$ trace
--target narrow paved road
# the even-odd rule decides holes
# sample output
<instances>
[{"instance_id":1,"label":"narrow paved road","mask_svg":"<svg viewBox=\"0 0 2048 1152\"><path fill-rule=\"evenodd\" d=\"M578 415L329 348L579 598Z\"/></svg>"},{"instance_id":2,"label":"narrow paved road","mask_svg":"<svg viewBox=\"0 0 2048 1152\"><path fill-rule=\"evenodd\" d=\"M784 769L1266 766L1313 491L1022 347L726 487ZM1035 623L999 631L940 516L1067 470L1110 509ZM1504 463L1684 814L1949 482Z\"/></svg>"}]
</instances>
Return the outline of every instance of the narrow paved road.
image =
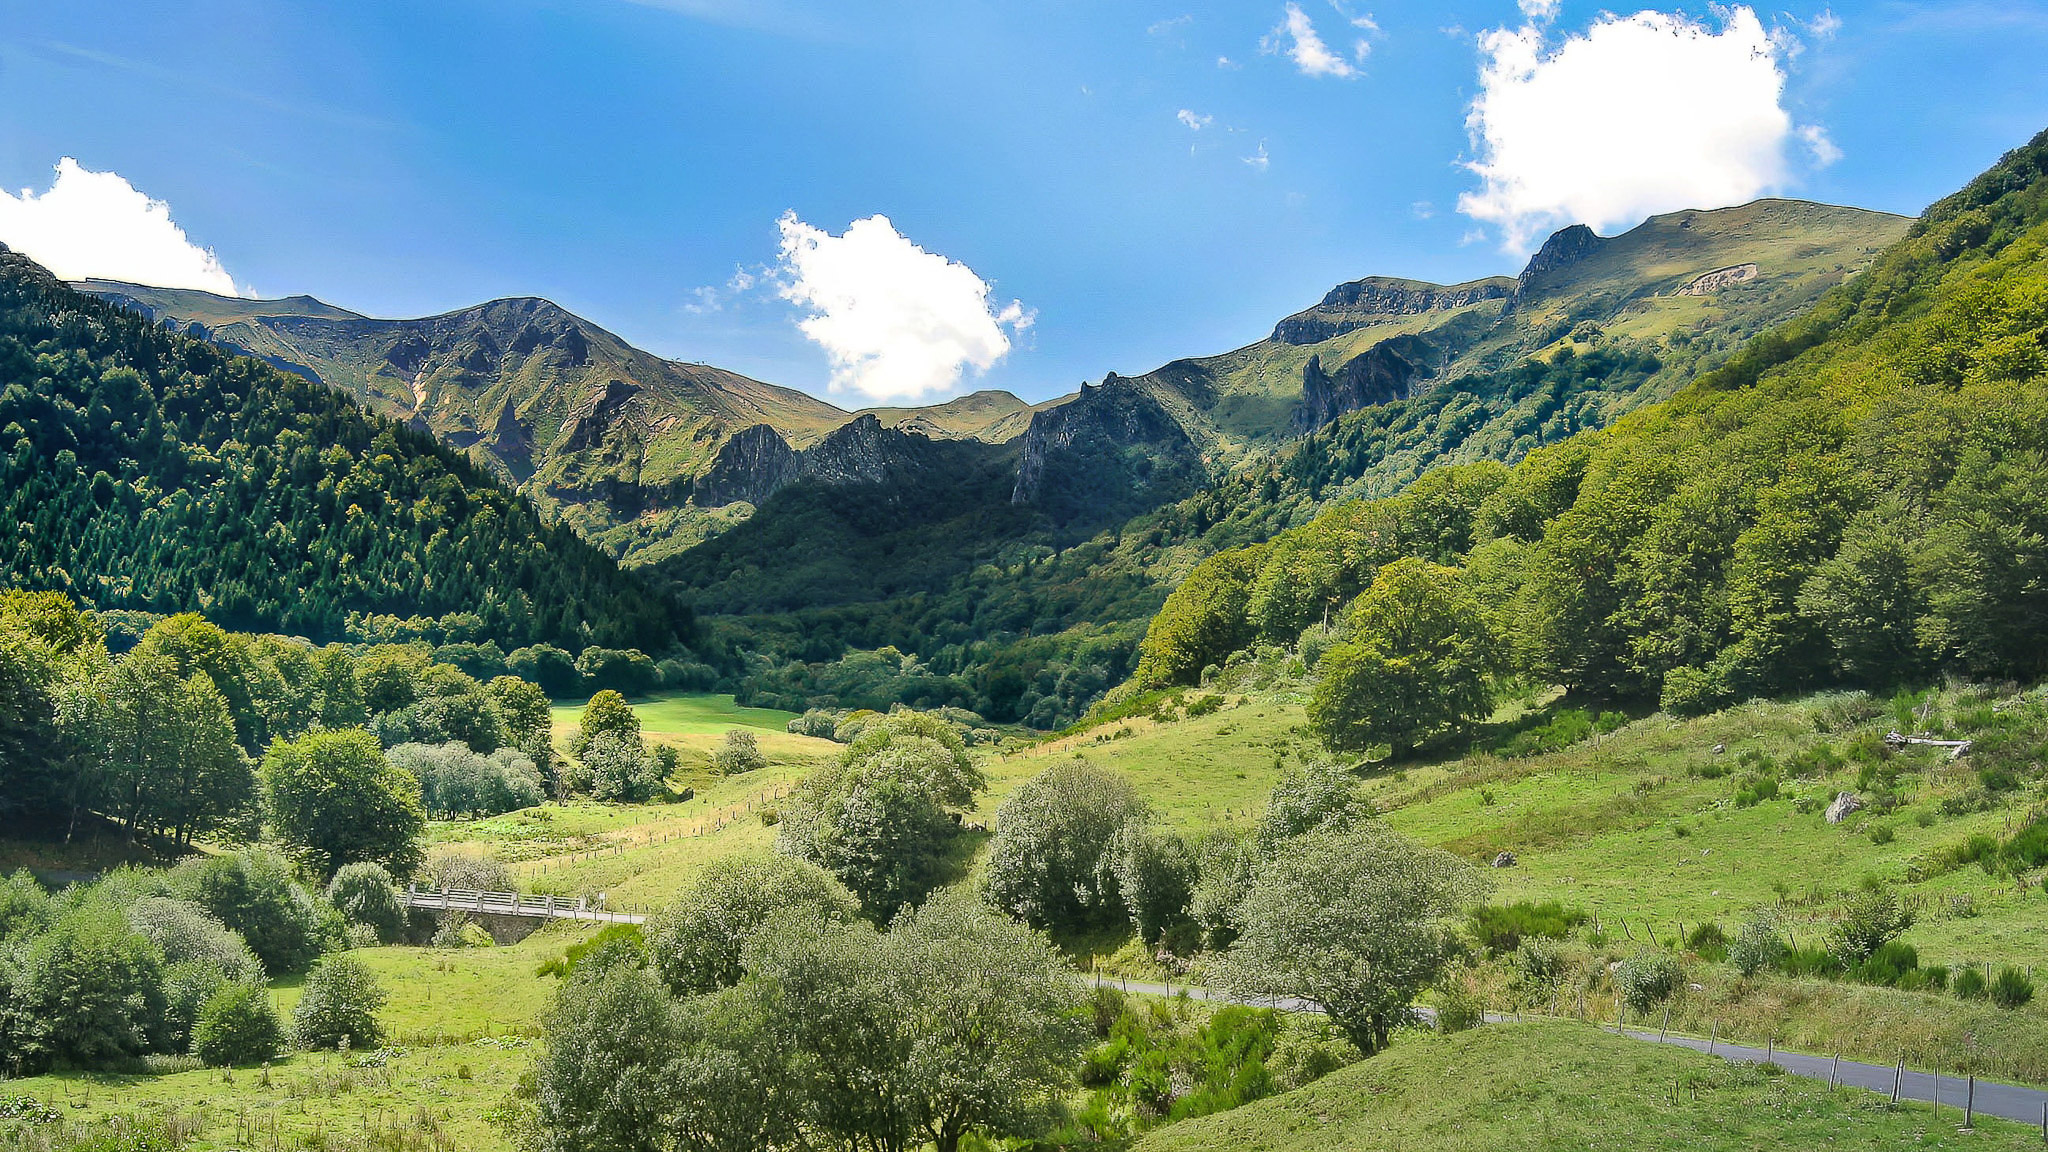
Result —
<instances>
[{"instance_id":1,"label":"narrow paved road","mask_svg":"<svg viewBox=\"0 0 2048 1152\"><path fill-rule=\"evenodd\" d=\"M1660 1036L1658 1032L1628 1029L1621 1033L1635 1040L1671 1045L1713 1055L1737 1063L1762 1063L1767 1059L1791 1074L1891 1094L1896 1069L1892 1067L1776 1049L1772 1050L1678 1035ZM1974 1109L1977 1114L2048 1127L2048 1090L1979 1079L1974 1086ZM1319 1004L1296 998L1250 1000L1202 987L1099 977L1096 982L1145 995L1178 995L1184 992L1193 1000L1247 1004L1303 1012L1321 1011ZM1959 1119L1972 1093L1967 1078L1926 1073L1908 1069L1899 1080L1900 1098L1955 1108ZM1500 1022L1507 1018L1488 1013L1488 1022ZM1420 1010L1426 1018L1432 1016L1426 1008Z\"/></svg>"}]
</instances>

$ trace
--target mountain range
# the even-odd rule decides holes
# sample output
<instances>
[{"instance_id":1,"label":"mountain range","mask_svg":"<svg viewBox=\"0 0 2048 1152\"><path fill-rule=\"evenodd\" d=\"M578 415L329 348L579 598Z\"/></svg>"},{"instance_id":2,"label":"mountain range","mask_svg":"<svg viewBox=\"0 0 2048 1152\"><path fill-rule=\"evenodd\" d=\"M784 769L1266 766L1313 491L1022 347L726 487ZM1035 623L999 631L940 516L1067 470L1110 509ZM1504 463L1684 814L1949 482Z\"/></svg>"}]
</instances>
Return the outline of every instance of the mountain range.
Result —
<instances>
[{"instance_id":1,"label":"mountain range","mask_svg":"<svg viewBox=\"0 0 2048 1152\"><path fill-rule=\"evenodd\" d=\"M1578 226L1555 234L1518 275L1447 286L1377 276L1337 286L1315 305L1280 321L1267 339L1220 355L1178 360L1138 376L1109 375L1076 393L1033 406L1004 391L980 391L935 406L847 411L801 392L707 365L661 359L541 298L509 298L422 319L375 319L304 296L259 301L98 280L75 285L158 321L343 390L369 409L432 433L630 563L658 560L733 525L787 483L870 484L929 467L1012 468L1011 501L1044 510L1056 524L1095 527L1184 496L1262 452L1326 425L1344 413L1404 398L1432 381L1499 367L1567 343L1660 342L1696 329L1735 339L1796 309L1859 267L1904 229L1901 217L1794 201L1766 200L1735 209L1663 215L1611 240ZM947 453L929 442L950 440L973 446Z\"/></svg>"}]
</instances>

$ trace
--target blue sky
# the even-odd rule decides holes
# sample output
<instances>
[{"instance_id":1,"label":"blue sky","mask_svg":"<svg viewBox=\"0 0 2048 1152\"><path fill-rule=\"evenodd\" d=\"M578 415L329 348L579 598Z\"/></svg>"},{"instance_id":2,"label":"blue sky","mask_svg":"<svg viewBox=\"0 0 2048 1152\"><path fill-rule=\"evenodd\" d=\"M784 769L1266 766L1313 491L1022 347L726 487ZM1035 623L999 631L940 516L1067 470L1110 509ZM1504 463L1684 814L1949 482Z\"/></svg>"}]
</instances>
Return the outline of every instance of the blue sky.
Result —
<instances>
[{"instance_id":1,"label":"blue sky","mask_svg":"<svg viewBox=\"0 0 2048 1152\"><path fill-rule=\"evenodd\" d=\"M544 295L660 354L717 364L856 406L881 396L933 397L998 386L1038 400L1100 376L1245 344L1337 282L1376 273L1449 281L1508 271L1566 215L1697 207L1758 190L1913 213L2048 124L2048 4L1839 2L1767 9L1599 8L1569 1L1335 4L1327 0L1203 4L1022 0L1005 4L780 0L427 0L132 2L0 0L0 178L5 240L19 248L61 226L29 211L64 157L153 197L237 286L269 295L304 292L375 315L424 315L503 295ZM96 256L125 225L87 220L77 259L108 275L144 241ZM1665 59L1660 43L1689 35L1702 50ZM123 212L119 197L79 198L80 211ZM1467 117L1483 97L1495 115L1476 137ZM1620 113L1644 108L1665 119L1654 131Z\"/></svg>"}]
</instances>

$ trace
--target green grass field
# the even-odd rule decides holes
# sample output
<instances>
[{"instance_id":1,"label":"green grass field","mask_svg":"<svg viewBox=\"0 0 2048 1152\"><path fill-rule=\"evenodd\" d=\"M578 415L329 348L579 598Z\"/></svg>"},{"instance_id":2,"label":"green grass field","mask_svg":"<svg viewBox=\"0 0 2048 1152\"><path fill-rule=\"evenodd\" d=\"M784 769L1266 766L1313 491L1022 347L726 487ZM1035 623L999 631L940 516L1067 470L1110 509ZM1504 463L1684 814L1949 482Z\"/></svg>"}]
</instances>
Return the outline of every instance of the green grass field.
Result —
<instances>
[{"instance_id":1,"label":"green grass field","mask_svg":"<svg viewBox=\"0 0 2048 1152\"><path fill-rule=\"evenodd\" d=\"M1973 1133L1957 1133L1960 1118L1951 1107L1937 1117L1926 1105L1894 1106L1876 1094L1852 1090L1830 1093L1825 1084L1730 1065L1714 1057L1619 1038L1588 1026L1561 1022L1494 1025L1449 1037L1405 1037L1387 1052L1296 1091L1155 1131L1136 1144L1140 1152L1317 1152L1329 1148L1425 1152L1581 1149L1722 1152L1759 1149L2038 1148L2040 1135L2023 1125L1980 1119Z\"/></svg>"},{"instance_id":2,"label":"green grass field","mask_svg":"<svg viewBox=\"0 0 2048 1152\"><path fill-rule=\"evenodd\" d=\"M535 976L535 968L591 929L558 924L511 946L476 949L374 948L354 952L372 968L389 997L380 1017L388 1033L381 1054L295 1053L263 1069L173 1071L162 1075L56 1074L6 1082L0 1095L27 1094L56 1108L74 1125L128 1115L175 1114L194 1135L193 1152L233 1149L448 1149L469 1152L510 1152L515 1145L491 1117L507 1101L528 1064L556 979ZM275 983L275 1001L287 1018L299 995L297 978Z\"/></svg>"}]
</instances>

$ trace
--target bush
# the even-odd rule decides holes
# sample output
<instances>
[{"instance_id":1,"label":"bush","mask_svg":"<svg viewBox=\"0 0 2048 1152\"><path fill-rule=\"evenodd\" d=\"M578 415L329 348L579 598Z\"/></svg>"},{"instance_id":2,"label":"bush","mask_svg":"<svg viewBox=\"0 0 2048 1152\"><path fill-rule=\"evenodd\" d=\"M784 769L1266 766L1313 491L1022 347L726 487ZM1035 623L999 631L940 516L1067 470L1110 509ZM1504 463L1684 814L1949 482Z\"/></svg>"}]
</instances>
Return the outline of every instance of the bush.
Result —
<instances>
[{"instance_id":1,"label":"bush","mask_svg":"<svg viewBox=\"0 0 2048 1152\"><path fill-rule=\"evenodd\" d=\"M248 851L226 856L194 858L174 867L165 879L172 893L195 902L242 936L268 973L273 976L303 972L328 942L327 927L316 899L294 879L291 866L276 852Z\"/></svg>"},{"instance_id":2,"label":"bush","mask_svg":"<svg viewBox=\"0 0 2048 1152\"><path fill-rule=\"evenodd\" d=\"M1975 967L1965 967L1957 970L1949 983L1950 988L1958 998L1968 1000L1985 999L1988 993L1988 982L1981 970Z\"/></svg>"},{"instance_id":3,"label":"bush","mask_svg":"<svg viewBox=\"0 0 2048 1152\"><path fill-rule=\"evenodd\" d=\"M482 891L516 891L515 880L505 864L493 856L468 854L451 851L438 851L429 856L419 875L421 884L440 889L458 889Z\"/></svg>"},{"instance_id":4,"label":"bush","mask_svg":"<svg viewBox=\"0 0 2048 1152\"><path fill-rule=\"evenodd\" d=\"M27 869L19 869L4 880L0 880L0 940L16 936L25 937L35 935L46 929L54 917L53 902L41 885Z\"/></svg>"},{"instance_id":5,"label":"bush","mask_svg":"<svg viewBox=\"0 0 2048 1152\"><path fill-rule=\"evenodd\" d=\"M1734 695L1719 674L1690 665L1673 669L1666 674L1661 691L1660 708L1674 716L1685 717L1697 716L1718 710L1733 702Z\"/></svg>"},{"instance_id":6,"label":"bush","mask_svg":"<svg viewBox=\"0 0 2048 1152\"><path fill-rule=\"evenodd\" d=\"M23 949L6 998L13 1017L12 1055L26 1071L39 1071L60 1064L95 1068L143 1054L152 1034L160 1032L165 1014L162 964L154 946L113 909L87 907L65 915Z\"/></svg>"},{"instance_id":7,"label":"bush","mask_svg":"<svg viewBox=\"0 0 2048 1152\"><path fill-rule=\"evenodd\" d=\"M341 953L324 956L307 975L302 995L292 1014L293 1040L304 1049L326 1049L339 1047L345 1039L355 1049L373 1049L382 1043L382 1030L375 1016L386 998L368 967L352 955Z\"/></svg>"},{"instance_id":8,"label":"bush","mask_svg":"<svg viewBox=\"0 0 2048 1152\"><path fill-rule=\"evenodd\" d=\"M435 745L408 743L391 748L386 756L390 763L414 775L421 784L421 804L428 813L450 817L487 816L537 805L545 798L541 772L532 759L516 749L502 748L488 756L478 754L459 741Z\"/></svg>"},{"instance_id":9,"label":"bush","mask_svg":"<svg viewBox=\"0 0 2048 1152\"><path fill-rule=\"evenodd\" d=\"M1845 967L1853 969L1887 943L1894 940L1913 924L1915 918L1911 912L1903 909L1890 891L1881 889L1862 892L1850 897L1832 934L1833 944Z\"/></svg>"},{"instance_id":10,"label":"bush","mask_svg":"<svg viewBox=\"0 0 2048 1152\"><path fill-rule=\"evenodd\" d=\"M1436 1027L1440 1033L1448 1034L1470 1030L1483 1022L1483 1009L1480 999L1462 979L1453 976L1441 982L1435 991Z\"/></svg>"},{"instance_id":11,"label":"bush","mask_svg":"<svg viewBox=\"0 0 2048 1152\"><path fill-rule=\"evenodd\" d=\"M330 881L327 890L327 898L337 911L351 923L369 928L380 943L393 943L403 935L408 911L389 872L381 865L369 861L343 866Z\"/></svg>"},{"instance_id":12,"label":"bush","mask_svg":"<svg viewBox=\"0 0 2048 1152\"><path fill-rule=\"evenodd\" d=\"M2016 1009L2031 1001L2035 990L2032 982L2017 966L2002 967L1989 985L1988 994L1992 1004L2004 1009Z\"/></svg>"},{"instance_id":13,"label":"bush","mask_svg":"<svg viewBox=\"0 0 2048 1152\"><path fill-rule=\"evenodd\" d=\"M1647 1012L1652 1006L1669 998L1678 988L1683 978L1683 972L1677 960L1666 952L1645 949L1622 961L1615 971L1614 980L1616 991L1628 1008L1639 1013Z\"/></svg>"},{"instance_id":14,"label":"bush","mask_svg":"<svg viewBox=\"0 0 2048 1152\"><path fill-rule=\"evenodd\" d=\"M263 966L241 936L194 902L162 897L145 897L130 904L125 913L131 926L157 946L166 964L197 963L217 971L223 979L235 981L261 981L265 975Z\"/></svg>"},{"instance_id":15,"label":"bush","mask_svg":"<svg viewBox=\"0 0 2048 1152\"><path fill-rule=\"evenodd\" d=\"M283 1042L283 1030L265 989L260 984L236 982L224 985L208 1000L200 1011L194 1030L193 1052L208 1066L244 1065L267 1061L277 1053Z\"/></svg>"},{"instance_id":16,"label":"bush","mask_svg":"<svg viewBox=\"0 0 2048 1152\"><path fill-rule=\"evenodd\" d=\"M1719 962L1727 959L1730 951L1730 941L1718 923L1710 922L1695 927L1686 937L1686 947L1701 958L1710 962Z\"/></svg>"},{"instance_id":17,"label":"bush","mask_svg":"<svg viewBox=\"0 0 2048 1152\"><path fill-rule=\"evenodd\" d=\"M1913 946L1894 940L1881 945L1856 968L1856 977L1866 983L1896 987L1911 973L1918 969L1917 951Z\"/></svg>"},{"instance_id":18,"label":"bush","mask_svg":"<svg viewBox=\"0 0 2048 1152\"><path fill-rule=\"evenodd\" d=\"M711 766L715 773L726 776L736 775L766 767L768 760L759 748L757 738L750 729L734 728L726 731L722 744L712 755Z\"/></svg>"},{"instance_id":19,"label":"bush","mask_svg":"<svg viewBox=\"0 0 2048 1152\"><path fill-rule=\"evenodd\" d=\"M648 955L641 925L614 922L591 936L568 947L563 955L546 961L536 969L535 975L566 978L587 962L600 965L621 960L636 964L643 962Z\"/></svg>"},{"instance_id":20,"label":"bush","mask_svg":"<svg viewBox=\"0 0 2048 1152\"><path fill-rule=\"evenodd\" d=\"M1514 952L1525 938L1534 937L1562 939L1590 918L1583 909L1567 908L1555 900L1538 903L1523 901L1504 906L1482 906L1473 910L1470 919L1473 932L1481 945L1498 956Z\"/></svg>"}]
</instances>

